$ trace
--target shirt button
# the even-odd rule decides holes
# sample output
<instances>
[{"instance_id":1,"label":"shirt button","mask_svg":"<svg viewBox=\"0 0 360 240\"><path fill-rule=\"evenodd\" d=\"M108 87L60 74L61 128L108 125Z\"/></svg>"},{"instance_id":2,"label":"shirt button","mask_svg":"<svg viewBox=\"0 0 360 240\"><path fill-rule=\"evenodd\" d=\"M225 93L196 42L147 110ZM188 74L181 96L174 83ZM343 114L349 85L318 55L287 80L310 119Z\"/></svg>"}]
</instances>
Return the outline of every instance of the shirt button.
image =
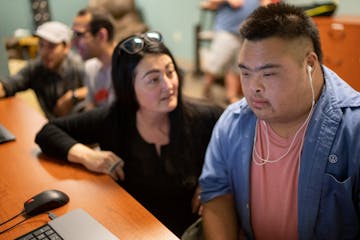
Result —
<instances>
[{"instance_id":1,"label":"shirt button","mask_svg":"<svg viewBox=\"0 0 360 240\"><path fill-rule=\"evenodd\" d=\"M337 163L338 159L338 158L335 154L331 154L330 156L329 154L328 160L329 162L334 164Z\"/></svg>"},{"instance_id":2,"label":"shirt button","mask_svg":"<svg viewBox=\"0 0 360 240\"><path fill-rule=\"evenodd\" d=\"M248 210L249 208L249 204L247 202L246 207Z\"/></svg>"}]
</instances>

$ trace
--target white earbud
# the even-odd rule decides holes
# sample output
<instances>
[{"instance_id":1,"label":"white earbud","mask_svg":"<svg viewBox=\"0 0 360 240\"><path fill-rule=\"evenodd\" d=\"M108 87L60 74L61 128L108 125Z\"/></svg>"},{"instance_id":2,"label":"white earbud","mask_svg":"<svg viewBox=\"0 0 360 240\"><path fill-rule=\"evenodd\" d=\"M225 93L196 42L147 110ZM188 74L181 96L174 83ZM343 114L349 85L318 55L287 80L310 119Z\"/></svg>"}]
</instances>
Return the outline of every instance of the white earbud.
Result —
<instances>
[{"instance_id":1,"label":"white earbud","mask_svg":"<svg viewBox=\"0 0 360 240\"><path fill-rule=\"evenodd\" d=\"M312 67L309 65L307 65L307 69L309 74L311 74L312 70Z\"/></svg>"},{"instance_id":2,"label":"white earbud","mask_svg":"<svg viewBox=\"0 0 360 240\"><path fill-rule=\"evenodd\" d=\"M312 67L309 65L307 65L307 70L308 76L310 83L311 85L312 83L312 74L311 76L312 72Z\"/></svg>"},{"instance_id":3,"label":"white earbud","mask_svg":"<svg viewBox=\"0 0 360 240\"><path fill-rule=\"evenodd\" d=\"M315 102L314 96L315 97L313 84L312 73L312 67L309 65L307 65L307 69L308 75L309 80L312 93L312 106L314 106Z\"/></svg>"}]
</instances>

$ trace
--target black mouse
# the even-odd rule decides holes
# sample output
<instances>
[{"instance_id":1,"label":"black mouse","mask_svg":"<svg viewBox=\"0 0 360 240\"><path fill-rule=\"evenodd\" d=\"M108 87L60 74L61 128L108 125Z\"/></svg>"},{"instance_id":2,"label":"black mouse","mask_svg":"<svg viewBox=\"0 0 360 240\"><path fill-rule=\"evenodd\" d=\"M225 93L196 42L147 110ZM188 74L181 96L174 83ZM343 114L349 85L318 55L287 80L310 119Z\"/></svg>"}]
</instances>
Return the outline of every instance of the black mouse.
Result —
<instances>
[{"instance_id":1,"label":"black mouse","mask_svg":"<svg viewBox=\"0 0 360 240\"><path fill-rule=\"evenodd\" d=\"M69 201L69 197L64 193L58 190L48 190L42 192L27 200L24 204L24 210L27 216L34 216L41 213L60 207L67 203Z\"/></svg>"}]
</instances>

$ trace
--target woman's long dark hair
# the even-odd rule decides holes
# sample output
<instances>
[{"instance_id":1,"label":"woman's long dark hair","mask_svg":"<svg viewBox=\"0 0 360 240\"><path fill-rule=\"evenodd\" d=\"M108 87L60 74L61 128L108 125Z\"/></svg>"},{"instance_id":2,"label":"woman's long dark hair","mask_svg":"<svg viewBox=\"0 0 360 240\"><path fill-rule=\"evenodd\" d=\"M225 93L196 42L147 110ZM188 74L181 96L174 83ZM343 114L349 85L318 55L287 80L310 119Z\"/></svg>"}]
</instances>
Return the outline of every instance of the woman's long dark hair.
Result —
<instances>
[{"instance_id":1,"label":"woman's long dark hair","mask_svg":"<svg viewBox=\"0 0 360 240\"><path fill-rule=\"evenodd\" d=\"M173 111L169 113L170 121L170 140L172 149L171 152L175 152L178 154L176 159L181 159L184 161L171 161L168 167L173 169L169 171L172 172L177 176L179 183L188 185L186 178L195 174L192 173L191 166L190 159L188 151L185 151L186 144L192 144L189 142L189 130L184 127L186 125L185 120L184 106L182 98L182 93L183 75L170 51L163 42L149 40L144 37L144 46L142 50L134 54L129 54L120 47L122 43L128 39L119 42L114 51L112 58L112 78L114 90L116 96L115 103L115 107L121 112L121 116L127 120L121 122L128 122L131 127L136 127L136 113L139 109L139 104L136 98L134 86L134 73L137 66L146 54L165 54L170 57L174 65L179 80L178 95L178 102L177 106ZM141 37L140 33L138 36Z\"/></svg>"}]
</instances>

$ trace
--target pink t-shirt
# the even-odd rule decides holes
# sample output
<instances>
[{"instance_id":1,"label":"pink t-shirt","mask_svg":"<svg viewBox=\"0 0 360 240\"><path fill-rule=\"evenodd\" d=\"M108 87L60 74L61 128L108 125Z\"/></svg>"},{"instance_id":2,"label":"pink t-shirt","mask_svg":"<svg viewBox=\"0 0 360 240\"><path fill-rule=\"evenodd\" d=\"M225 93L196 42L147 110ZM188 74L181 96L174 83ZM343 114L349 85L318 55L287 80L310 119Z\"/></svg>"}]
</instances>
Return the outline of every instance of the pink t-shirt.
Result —
<instances>
[{"instance_id":1,"label":"pink t-shirt","mask_svg":"<svg viewBox=\"0 0 360 240\"><path fill-rule=\"evenodd\" d=\"M282 158L278 161L261 165L255 164L254 158L251 165L251 193L250 197L251 209L251 221L254 233L255 239L259 240L264 239L290 239L294 240L298 239L298 200L297 202L298 190L299 158L302 147L304 132L306 127L302 128L295 139L295 135L288 138L284 138L278 135L272 130L270 126L265 127L263 122L259 120L258 125L256 147L257 152L261 157L266 159L267 154L269 154L269 160L275 160L286 154L294 138L294 143L289 152ZM253 154L257 163L262 161ZM269 139L267 144L267 134Z\"/></svg>"}]
</instances>

